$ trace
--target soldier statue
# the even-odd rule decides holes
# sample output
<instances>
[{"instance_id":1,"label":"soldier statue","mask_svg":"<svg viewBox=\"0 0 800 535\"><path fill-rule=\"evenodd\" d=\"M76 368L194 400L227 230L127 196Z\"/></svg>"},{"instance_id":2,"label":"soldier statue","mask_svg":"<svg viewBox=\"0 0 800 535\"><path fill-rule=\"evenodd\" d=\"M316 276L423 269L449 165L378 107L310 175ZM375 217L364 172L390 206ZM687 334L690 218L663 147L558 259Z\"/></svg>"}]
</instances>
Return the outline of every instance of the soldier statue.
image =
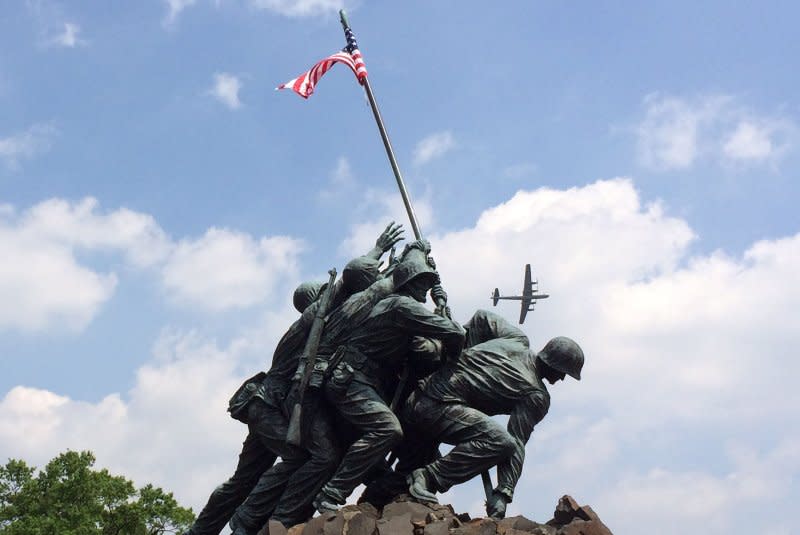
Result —
<instances>
[{"instance_id":1,"label":"soldier statue","mask_svg":"<svg viewBox=\"0 0 800 535\"><path fill-rule=\"evenodd\" d=\"M304 465L307 470L298 479L304 479L305 488L292 487L303 500L284 500L286 510L278 512L280 520L289 524L301 521L314 512L309 505L319 487L326 481L339 462L339 449L328 419L321 413L312 422L313 432L308 435L314 438L300 448L285 443L288 421L285 402L311 324L316 313L317 299L323 285L316 283L302 283L294 293L293 302L301 316L288 330L276 346L270 370L266 373L262 372L247 380L231 399L229 411L233 417L248 425L248 431L234 475L214 490L205 506L192 526L184 535L218 535L258 484L261 478L280 456L282 460L271 473L272 478L262 485L261 500L241 511L243 517L257 509L259 519L264 513L269 517L289 478ZM347 294L362 289L357 286L369 280L373 270L377 273L378 259L402 240L402 227L392 222L384 230L371 251L347 264L351 269L350 286L344 283L344 278L335 286L334 301L343 300ZM370 273L365 276L351 273L363 269Z\"/></svg>"},{"instance_id":2,"label":"soldier statue","mask_svg":"<svg viewBox=\"0 0 800 535\"><path fill-rule=\"evenodd\" d=\"M392 274L394 292L376 303L362 323L352 326L339 338L328 342L328 351L337 346L331 362L330 378L324 384L325 399L340 416L356 430L357 438L348 448L335 474L323 487L314 500L314 505L320 513L337 509L363 480L365 476L402 439L402 429L399 420L390 407L390 401L398 387L398 380L415 336L423 336L440 341L445 354L458 354L464 342L464 330L455 322L445 316L436 314L422 305L426 302L426 294L438 285L439 278L429 258L430 246L425 240L419 240L408 245Z\"/></svg>"},{"instance_id":3,"label":"soldier statue","mask_svg":"<svg viewBox=\"0 0 800 535\"><path fill-rule=\"evenodd\" d=\"M403 419L420 440L451 444L455 446L448 454L414 470L408 477L409 491L412 496L425 501L436 501L435 493L446 491L454 485L468 480L493 466L497 466L498 484L487 498L487 513L493 517L503 517L508 503L512 501L515 486L521 474L526 444L536 424L544 418L549 409L550 397L542 379L554 384L569 375L579 380L584 358L581 348L571 339L564 337L552 338L538 354L530 350L528 336L500 316L479 309L467 324L466 348L457 359L450 359L439 369L422 381L407 401L402 413ZM506 429L490 417L499 414L510 415Z\"/></svg>"}]
</instances>

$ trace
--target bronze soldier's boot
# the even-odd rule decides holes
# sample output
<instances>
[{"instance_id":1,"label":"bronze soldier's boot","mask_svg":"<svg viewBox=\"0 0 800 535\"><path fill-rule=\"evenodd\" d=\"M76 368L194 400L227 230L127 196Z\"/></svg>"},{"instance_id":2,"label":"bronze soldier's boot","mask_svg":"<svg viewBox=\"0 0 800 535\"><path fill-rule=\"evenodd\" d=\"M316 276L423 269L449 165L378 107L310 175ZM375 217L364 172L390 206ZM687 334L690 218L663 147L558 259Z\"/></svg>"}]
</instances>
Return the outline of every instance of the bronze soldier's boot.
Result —
<instances>
[{"instance_id":1,"label":"bronze soldier's boot","mask_svg":"<svg viewBox=\"0 0 800 535\"><path fill-rule=\"evenodd\" d=\"M409 485L409 493L414 497L422 501L438 503L438 500L428 480L425 468L418 468L406 477Z\"/></svg>"},{"instance_id":2,"label":"bronze soldier's boot","mask_svg":"<svg viewBox=\"0 0 800 535\"><path fill-rule=\"evenodd\" d=\"M246 528L235 513L231 518L229 522L229 526L232 531L231 535L255 535L258 530L250 530Z\"/></svg>"},{"instance_id":3,"label":"bronze soldier's boot","mask_svg":"<svg viewBox=\"0 0 800 535\"><path fill-rule=\"evenodd\" d=\"M312 503L313 507L321 514L329 512L336 512L339 508L339 504L332 498L323 492L320 492L317 496Z\"/></svg>"}]
</instances>

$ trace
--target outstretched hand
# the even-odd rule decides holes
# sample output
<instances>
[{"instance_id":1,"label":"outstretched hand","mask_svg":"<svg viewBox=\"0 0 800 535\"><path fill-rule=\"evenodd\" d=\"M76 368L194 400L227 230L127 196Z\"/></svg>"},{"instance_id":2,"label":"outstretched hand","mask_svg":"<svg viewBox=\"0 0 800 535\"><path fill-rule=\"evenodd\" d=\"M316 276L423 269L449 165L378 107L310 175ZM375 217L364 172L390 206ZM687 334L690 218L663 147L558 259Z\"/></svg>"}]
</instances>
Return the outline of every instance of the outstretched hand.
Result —
<instances>
[{"instance_id":1,"label":"outstretched hand","mask_svg":"<svg viewBox=\"0 0 800 535\"><path fill-rule=\"evenodd\" d=\"M392 221L381 234L377 239L375 246L384 252L388 251L400 241L404 239L403 234L404 230L401 225Z\"/></svg>"}]
</instances>

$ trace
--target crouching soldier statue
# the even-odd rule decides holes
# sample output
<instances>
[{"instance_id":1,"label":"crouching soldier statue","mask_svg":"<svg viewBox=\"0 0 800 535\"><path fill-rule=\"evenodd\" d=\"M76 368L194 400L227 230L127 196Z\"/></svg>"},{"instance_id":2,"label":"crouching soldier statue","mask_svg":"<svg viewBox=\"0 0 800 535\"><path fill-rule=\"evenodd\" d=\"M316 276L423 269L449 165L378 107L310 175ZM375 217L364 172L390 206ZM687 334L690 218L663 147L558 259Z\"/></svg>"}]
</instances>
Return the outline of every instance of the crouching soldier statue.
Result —
<instances>
[{"instance_id":1,"label":"crouching soldier statue","mask_svg":"<svg viewBox=\"0 0 800 535\"><path fill-rule=\"evenodd\" d=\"M487 498L487 514L492 517L504 518L507 504L512 501L514 489L521 474L526 444L536 424L542 420L549 409L550 397L542 379L554 384L568 374L578 381L585 357L577 343L566 337L553 338L539 353L531 352L526 335L501 317L490 312L479 310L465 326L467 333L464 351L421 382L405 404L402 415L411 432L430 440L455 446L448 454L412 471L408 478L410 494L421 500L436 501L435 493L446 491L454 485L468 480L493 466L497 466L498 485ZM507 429L490 417L499 414L510 414Z\"/></svg>"}]
</instances>

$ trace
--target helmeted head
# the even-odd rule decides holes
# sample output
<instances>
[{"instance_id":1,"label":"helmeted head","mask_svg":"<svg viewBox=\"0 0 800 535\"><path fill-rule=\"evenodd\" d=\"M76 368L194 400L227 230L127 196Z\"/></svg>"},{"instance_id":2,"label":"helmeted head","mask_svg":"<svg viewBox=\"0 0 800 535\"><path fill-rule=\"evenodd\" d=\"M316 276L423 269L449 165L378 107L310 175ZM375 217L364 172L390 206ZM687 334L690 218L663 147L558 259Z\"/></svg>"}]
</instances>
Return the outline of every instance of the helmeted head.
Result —
<instances>
[{"instance_id":1,"label":"helmeted head","mask_svg":"<svg viewBox=\"0 0 800 535\"><path fill-rule=\"evenodd\" d=\"M326 283L315 281L306 281L299 285L294 292L293 297L293 306L301 313L319 297L321 291L326 285Z\"/></svg>"},{"instance_id":2,"label":"helmeted head","mask_svg":"<svg viewBox=\"0 0 800 535\"><path fill-rule=\"evenodd\" d=\"M404 291L419 301L424 302L427 291L439 282L439 276L428 256L430 248L426 241L419 240L407 246L399 262L394 269L392 274L395 291L400 292Z\"/></svg>"},{"instance_id":3,"label":"helmeted head","mask_svg":"<svg viewBox=\"0 0 800 535\"><path fill-rule=\"evenodd\" d=\"M344 290L347 294L353 294L365 290L377 280L379 272L379 262L371 257L365 256L360 256L350 261L345 267L342 274L342 283Z\"/></svg>"},{"instance_id":4,"label":"helmeted head","mask_svg":"<svg viewBox=\"0 0 800 535\"><path fill-rule=\"evenodd\" d=\"M560 373L569 375L579 381L584 362L584 353L578 344L573 340L567 337L558 336L550 340L536 356L550 368Z\"/></svg>"}]
</instances>

